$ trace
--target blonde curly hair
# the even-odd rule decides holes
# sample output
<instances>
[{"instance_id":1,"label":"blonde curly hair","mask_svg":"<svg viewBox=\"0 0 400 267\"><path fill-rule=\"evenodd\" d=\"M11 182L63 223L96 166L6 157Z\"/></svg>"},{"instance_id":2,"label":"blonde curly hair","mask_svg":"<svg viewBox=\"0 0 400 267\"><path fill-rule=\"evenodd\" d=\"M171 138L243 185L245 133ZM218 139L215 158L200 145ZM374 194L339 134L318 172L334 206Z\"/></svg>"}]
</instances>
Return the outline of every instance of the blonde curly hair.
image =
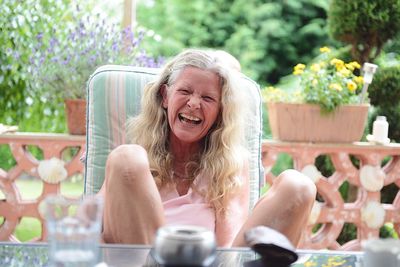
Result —
<instances>
[{"instance_id":1,"label":"blonde curly hair","mask_svg":"<svg viewBox=\"0 0 400 267\"><path fill-rule=\"evenodd\" d=\"M190 49L182 52L165 65L156 81L147 85L143 93L141 113L128 121L128 139L132 143L138 144L144 147L148 154L151 171L158 186L162 186L172 182L173 158L169 149L169 127L166 110L162 107L162 96L160 90L163 84L172 85L185 67L190 66L216 73L220 77L221 89L221 111L215 122L202 142L202 151L191 160L187 165L194 178L199 175L203 177L209 177L207 192L204 192L207 201L214 207L217 212L225 213L230 196L241 187L242 183L238 177L247 159L247 152L244 147L244 118L246 114L243 109L245 103L242 102L240 83L237 79L239 74L227 66L215 52L196 49Z\"/></svg>"}]
</instances>

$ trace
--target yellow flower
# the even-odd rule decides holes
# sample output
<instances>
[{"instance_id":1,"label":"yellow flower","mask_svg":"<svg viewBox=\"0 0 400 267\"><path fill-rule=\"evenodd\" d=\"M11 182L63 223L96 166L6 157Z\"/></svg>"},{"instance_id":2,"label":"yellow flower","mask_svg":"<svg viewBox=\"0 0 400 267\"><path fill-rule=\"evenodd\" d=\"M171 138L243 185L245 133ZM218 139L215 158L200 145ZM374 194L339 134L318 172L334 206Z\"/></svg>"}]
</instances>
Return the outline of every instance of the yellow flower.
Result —
<instances>
[{"instance_id":1,"label":"yellow flower","mask_svg":"<svg viewBox=\"0 0 400 267\"><path fill-rule=\"evenodd\" d=\"M337 62L338 61L340 60L336 58L332 58L334 59L331 59L330 63L331 65L335 65Z\"/></svg>"},{"instance_id":2,"label":"yellow flower","mask_svg":"<svg viewBox=\"0 0 400 267\"><path fill-rule=\"evenodd\" d=\"M303 99L303 95L301 90L297 90L295 91L294 91L292 100L293 100L294 103L302 103Z\"/></svg>"},{"instance_id":3,"label":"yellow flower","mask_svg":"<svg viewBox=\"0 0 400 267\"><path fill-rule=\"evenodd\" d=\"M293 74L296 75L301 75L303 73L306 66L304 64L300 63L298 64L294 67L294 71Z\"/></svg>"},{"instance_id":4,"label":"yellow flower","mask_svg":"<svg viewBox=\"0 0 400 267\"><path fill-rule=\"evenodd\" d=\"M353 72L358 72L357 68L360 68L360 64L355 61L346 62L338 58L333 58L330 56L331 50L329 47L325 46L320 48L321 55L319 59L307 65L299 63L293 69L293 75L299 75L299 86L301 90L303 90L301 95L291 93L285 98L293 102L298 101L318 103L326 112L333 111L335 107L344 104L353 103L357 101L354 96L362 86L363 80L361 76L357 77Z\"/></svg>"},{"instance_id":5,"label":"yellow flower","mask_svg":"<svg viewBox=\"0 0 400 267\"><path fill-rule=\"evenodd\" d=\"M300 63L298 64L294 67L294 70L304 70L306 66L305 65L305 64Z\"/></svg>"},{"instance_id":6,"label":"yellow flower","mask_svg":"<svg viewBox=\"0 0 400 267\"><path fill-rule=\"evenodd\" d=\"M285 102L288 98L288 97L287 93L278 88L271 86L267 86L262 92L262 94L264 101L269 102Z\"/></svg>"},{"instance_id":7,"label":"yellow flower","mask_svg":"<svg viewBox=\"0 0 400 267\"><path fill-rule=\"evenodd\" d=\"M311 70L315 72L319 72L321 69L321 68L320 64L316 63L315 63L313 64L312 64L310 68L311 68Z\"/></svg>"},{"instance_id":8,"label":"yellow flower","mask_svg":"<svg viewBox=\"0 0 400 267\"><path fill-rule=\"evenodd\" d=\"M304 266L307 267L314 267L318 265L314 262L312 261L308 261L304 263Z\"/></svg>"},{"instance_id":9,"label":"yellow flower","mask_svg":"<svg viewBox=\"0 0 400 267\"><path fill-rule=\"evenodd\" d=\"M328 47L326 46L322 47L320 49L321 54L322 53L328 53L332 50Z\"/></svg>"},{"instance_id":10,"label":"yellow flower","mask_svg":"<svg viewBox=\"0 0 400 267\"><path fill-rule=\"evenodd\" d=\"M361 67L359 63L355 61L353 61L348 64L352 65L354 68L358 69L362 68Z\"/></svg>"},{"instance_id":11,"label":"yellow flower","mask_svg":"<svg viewBox=\"0 0 400 267\"><path fill-rule=\"evenodd\" d=\"M335 65L336 69L339 70L343 69L345 66L344 61L343 61L339 59L335 58L331 60L330 63L331 65Z\"/></svg>"},{"instance_id":12,"label":"yellow flower","mask_svg":"<svg viewBox=\"0 0 400 267\"><path fill-rule=\"evenodd\" d=\"M345 67L350 70L353 71L354 71L355 67L354 68L353 64L348 63L344 65L346 66Z\"/></svg>"},{"instance_id":13,"label":"yellow flower","mask_svg":"<svg viewBox=\"0 0 400 267\"><path fill-rule=\"evenodd\" d=\"M300 75L305 71L298 69L296 71L296 68L293 73L295 75Z\"/></svg>"},{"instance_id":14,"label":"yellow flower","mask_svg":"<svg viewBox=\"0 0 400 267\"><path fill-rule=\"evenodd\" d=\"M364 79L363 76L357 76L352 79L356 82L356 83L360 85L364 83Z\"/></svg>"},{"instance_id":15,"label":"yellow flower","mask_svg":"<svg viewBox=\"0 0 400 267\"><path fill-rule=\"evenodd\" d=\"M328 259L327 265L325 265L326 267L343 266L346 262L346 260L339 258L333 257Z\"/></svg>"},{"instance_id":16,"label":"yellow flower","mask_svg":"<svg viewBox=\"0 0 400 267\"><path fill-rule=\"evenodd\" d=\"M341 75L345 77L349 77L351 75L351 71L344 67L342 68L339 70L338 70Z\"/></svg>"},{"instance_id":17,"label":"yellow flower","mask_svg":"<svg viewBox=\"0 0 400 267\"><path fill-rule=\"evenodd\" d=\"M349 91L353 92L357 89L357 85L356 83L352 81L348 81L347 83L347 87L349 90Z\"/></svg>"},{"instance_id":18,"label":"yellow flower","mask_svg":"<svg viewBox=\"0 0 400 267\"><path fill-rule=\"evenodd\" d=\"M330 89L333 89L338 91L342 91L342 86L340 84L336 83L331 83L329 86Z\"/></svg>"}]
</instances>

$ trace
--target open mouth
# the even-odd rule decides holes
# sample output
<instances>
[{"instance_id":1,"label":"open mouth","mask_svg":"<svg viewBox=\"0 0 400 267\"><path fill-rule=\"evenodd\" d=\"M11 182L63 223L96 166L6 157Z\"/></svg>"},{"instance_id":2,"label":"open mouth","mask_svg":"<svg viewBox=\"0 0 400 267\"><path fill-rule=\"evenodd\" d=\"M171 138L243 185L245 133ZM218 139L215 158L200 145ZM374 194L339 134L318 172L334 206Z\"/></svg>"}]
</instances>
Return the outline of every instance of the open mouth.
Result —
<instances>
[{"instance_id":1,"label":"open mouth","mask_svg":"<svg viewBox=\"0 0 400 267\"><path fill-rule=\"evenodd\" d=\"M180 121L183 122L197 125L201 123L202 121L201 119L196 117L181 113L179 113L178 116Z\"/></svg>"}]
</instances>

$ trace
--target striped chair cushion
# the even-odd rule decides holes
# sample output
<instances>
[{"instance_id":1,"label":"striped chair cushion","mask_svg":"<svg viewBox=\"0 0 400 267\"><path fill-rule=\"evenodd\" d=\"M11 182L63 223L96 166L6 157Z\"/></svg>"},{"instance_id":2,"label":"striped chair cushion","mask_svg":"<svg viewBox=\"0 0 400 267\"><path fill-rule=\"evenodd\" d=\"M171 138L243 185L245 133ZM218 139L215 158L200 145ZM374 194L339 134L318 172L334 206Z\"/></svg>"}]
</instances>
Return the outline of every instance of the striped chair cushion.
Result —
<instances>
[{"instance_id":1,"label":"striped chair cushion","mask_svg":"<svg viewBox=\"0 0 400 267\"><path fill-rule=\"evenodd\" d=\"M85 173L85 194L94 194L99 191L104 179L105 165L107 157L111 150L121 144L126 143L126 137L125 124L128 117L136 115L140 110L140 102L144 86L149 82L155 80L157 74L159 70L155 69L127 66L106 65L98 68L90 78L87 87L87 125ZM259 91L259 86L253 81L243 75L243 89L248 91L248 99L252 104L252 118L249 118L246 130L246 139L249 150L251 154L250 167L250 194L251 196L250 203L251 208L260 196L260 187L263 181L263 177L261 161L261 128L262 124L261 107L261 99Z\"/></svg>"}]
</instances>

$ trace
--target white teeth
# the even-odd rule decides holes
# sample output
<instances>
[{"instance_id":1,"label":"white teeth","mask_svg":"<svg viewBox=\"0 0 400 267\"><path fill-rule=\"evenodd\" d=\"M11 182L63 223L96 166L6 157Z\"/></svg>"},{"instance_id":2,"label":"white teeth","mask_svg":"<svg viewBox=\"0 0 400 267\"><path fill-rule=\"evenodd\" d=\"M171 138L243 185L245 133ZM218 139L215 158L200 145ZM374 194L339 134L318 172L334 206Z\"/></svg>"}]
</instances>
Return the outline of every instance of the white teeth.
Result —
<instances>
[{"instance_id":1,"label":"white teeth","mask_svg":"<svg viewBox=\"0 0 400 267\"><path fill-rule=\"evenodd\" d=\"M202 120L200 118L194 117L189 115L181 114L182 117L189 120L196 121L196 122Z\"/></svg>"}]
</instances>

